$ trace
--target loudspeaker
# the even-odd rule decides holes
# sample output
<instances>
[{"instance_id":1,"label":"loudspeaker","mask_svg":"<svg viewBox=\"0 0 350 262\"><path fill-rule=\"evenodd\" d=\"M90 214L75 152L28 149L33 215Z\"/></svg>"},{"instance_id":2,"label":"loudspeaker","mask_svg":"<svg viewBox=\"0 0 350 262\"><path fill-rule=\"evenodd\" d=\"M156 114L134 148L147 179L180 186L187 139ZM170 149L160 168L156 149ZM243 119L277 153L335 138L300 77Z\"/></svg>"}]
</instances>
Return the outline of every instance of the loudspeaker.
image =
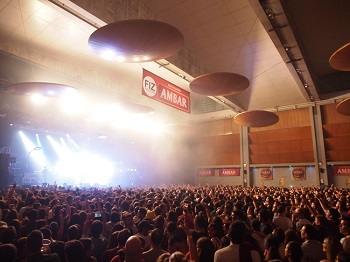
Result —
<instances>
[{"instance_id":1,"label":"loudspeaker","mask_svg":"<svg viewBox=\"0 0 350 262\"><path fill-rule=\"evenodd\" d=\"M0 154L0 170L8 170L10 161L10 154Z\"/></svg>"}]
</instances>

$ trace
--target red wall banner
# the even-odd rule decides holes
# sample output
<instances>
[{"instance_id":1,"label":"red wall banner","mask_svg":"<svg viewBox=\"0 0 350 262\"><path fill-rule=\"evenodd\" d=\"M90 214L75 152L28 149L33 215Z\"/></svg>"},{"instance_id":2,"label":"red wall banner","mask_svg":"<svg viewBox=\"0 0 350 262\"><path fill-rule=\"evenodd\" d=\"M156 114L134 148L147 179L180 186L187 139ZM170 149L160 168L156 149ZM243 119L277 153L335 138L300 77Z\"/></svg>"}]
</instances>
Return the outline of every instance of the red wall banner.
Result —
<instances>
[{"instance_id":1,"label":"red wall banner","mask_svg":"<svg viewBox=\"0 0 350 262\"><path fill-rule=\"evenodd\" d=\"M176 86L144 69L143 71L142 90L143 95L155 100L173 107L177 109L185 112L190 113L190 93Z\"/></svg>"},{"instance_id":2,"label":"red wall banner","mask_svg":"<svg viewBox=\"0 0 350 262\"><path fill-rule=\"evenodd\" d=\"M333 166L331 169L331 171L332 175L337 176L350 176L350 166Z\"/></svg>"},{"instance_id":3,"label":"red wall banner","mask_svg":"<svg viewBox=\"0 0 350 262\"><path fill-rule=\"evenodd\" d=\"M211 169L209 168L207 169L197 169L197 175L200 176L215 176L215 169Z\"/></svg>"},{"instance_id":4,"label":"red wall banner","mask_svg":"<svg viewBox=\"0 0 350 262\"><path fill-rule=\"evenodd\" d=\"M224 168L226 169L219 169L219 176L240 176L240 168L226 168L228 169Z\"/></svg>"}]
</instances>

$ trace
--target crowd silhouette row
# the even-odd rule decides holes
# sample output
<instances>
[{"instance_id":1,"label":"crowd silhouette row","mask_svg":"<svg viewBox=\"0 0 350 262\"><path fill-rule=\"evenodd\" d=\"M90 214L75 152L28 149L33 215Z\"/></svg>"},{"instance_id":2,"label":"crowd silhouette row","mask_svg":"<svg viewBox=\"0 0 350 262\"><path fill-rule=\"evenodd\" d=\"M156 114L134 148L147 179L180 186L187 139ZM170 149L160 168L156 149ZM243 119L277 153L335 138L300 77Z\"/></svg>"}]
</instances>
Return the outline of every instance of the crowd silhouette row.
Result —
<instances>
[{"instance_id":1,"label":"crowd silhouette row","mask_svg":"<svg viewBox=\"0 0 350 262\"><path fill-rule=\"evenodd\" d=\"M214 185L167 185L138 188L123 188L119 187L105 189L91 188L67 188L54 186L25 188L17 187L15 183L12 188L2 188L0 203L0 261L46 261L77 262L81 261L102 262L137 262L190 261L197 262L258 261L313 262L350 261L350 190L345 188L304 186L292 188L274 187L251 187Z\"/></svg>"}]
</instances>

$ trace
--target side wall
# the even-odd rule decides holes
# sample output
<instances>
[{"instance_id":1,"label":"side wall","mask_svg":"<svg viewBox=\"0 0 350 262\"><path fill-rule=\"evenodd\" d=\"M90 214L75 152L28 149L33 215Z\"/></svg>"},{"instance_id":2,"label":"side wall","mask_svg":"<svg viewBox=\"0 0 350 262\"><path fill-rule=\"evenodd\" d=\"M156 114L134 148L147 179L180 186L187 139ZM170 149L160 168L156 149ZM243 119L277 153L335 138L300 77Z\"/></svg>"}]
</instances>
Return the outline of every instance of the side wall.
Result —
<instances>
[{"instance_id":1,"label":"side wall","mask_svg":"<svg viewBox=\"0 0 350 262\"><path fill-rule=\"evenodd\" d=\"M197 139L197 169L214 169L215 176L204 176L196 175L196 181L200 184L220 184L258 186L264 185L269 186L275 186L296 187L310 185L328 185L332 184L336 186L347 187L350 182L350 175L332 176L332 170L333 166L341 166L350 167L350 116L340 115L336 110L336 104L312 106L285 111L275 112L279 117L279 122L271 126L259 128L247 128L236 125L233 118L197 124L201 133ZM219 176L219 168L240 168L240 176ZM261 176L264 169L272 170L271 180L266 180ZM293 175L296 170L303 170L303 177L299 178Z\"/></svg>"}]
</instances>

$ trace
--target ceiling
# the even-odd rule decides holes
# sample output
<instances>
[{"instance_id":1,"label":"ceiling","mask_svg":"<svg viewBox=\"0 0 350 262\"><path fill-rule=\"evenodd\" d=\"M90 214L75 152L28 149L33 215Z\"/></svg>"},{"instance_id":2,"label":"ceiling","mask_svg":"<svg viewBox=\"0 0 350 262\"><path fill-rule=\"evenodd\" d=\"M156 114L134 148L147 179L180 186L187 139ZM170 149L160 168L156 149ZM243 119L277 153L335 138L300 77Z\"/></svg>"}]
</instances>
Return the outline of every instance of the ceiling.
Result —
<instances>
[{"instance_id":1,"label":"ceiling","mask_svg":"<svg viewBox=\"0 0 350 262\"><path fill-rule=\"evenodd\" d=\"M323 102L340 101L349 96L350 72L337 71L331 68L328 61L333 52L350 41L350 0L331 1L273 0L269 1L247 0L102 0L97 1L73 0L0 0L0 75L1 99L0 114L1 120L21 125L62 128L69 126L84 129L86 124L73 119L58 116L56 108L52 106L49 110L41 110L25 103L22 96L10 94L5 89L13 83L32 81L42 81L68 84L93 96L97 93L108 100L113 92L117 100L125 99L155 107L154 101L149 101L137 93L126 90L112 90L92 77L97 69L107 74L116 73L132 77L148 65L113 63L96 58L89 49L87 43L88 38L95 29L109 23L120 20L140 18L153 19L168 23L176 27L183 33L185 40L185 47L176 55L153 63L153 72L166 69L172 74L171 78L181 78L178 85L189 91L189 82L194 78L203 74L213 72L231 72L240 74L248 78L250 82L249 88L241 93L223 97L209 97L192 94L192 112L189 121L206 121L223 117L233 116L240 112L261 109L272 111L301 107ZM180 115L168 121L175 122L184 116ZM68 68L67 64L73 64L80 68Z\"/></svg>"}]
</instances>

